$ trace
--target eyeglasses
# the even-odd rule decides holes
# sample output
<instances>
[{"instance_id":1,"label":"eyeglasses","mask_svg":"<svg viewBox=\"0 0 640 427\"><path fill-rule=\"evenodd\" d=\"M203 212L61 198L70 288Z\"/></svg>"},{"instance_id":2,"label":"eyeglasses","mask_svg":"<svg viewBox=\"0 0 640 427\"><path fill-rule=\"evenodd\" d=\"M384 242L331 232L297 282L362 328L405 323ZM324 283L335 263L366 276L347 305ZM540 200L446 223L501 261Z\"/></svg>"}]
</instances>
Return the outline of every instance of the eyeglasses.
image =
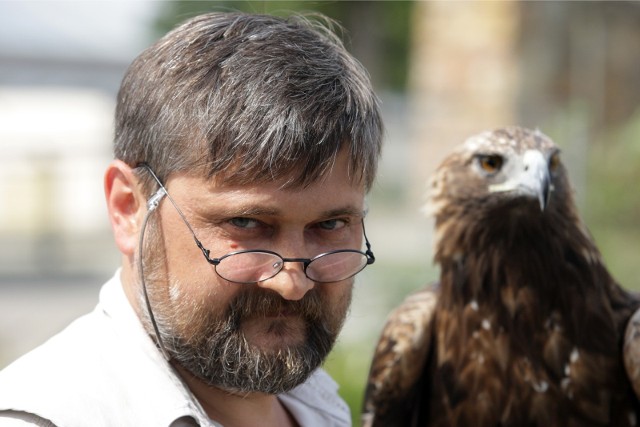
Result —
<instances>
[{"instance_id":1,"label":"eyeglasses","mask_svg":"<svg viewBox=\"0 0 640 427\"><path fill-rule=\"evenodd\" d=\"M148 201L148 210L154 210L158 205L161 199L166 195L192 234L196 244L203 254L208 263L212 264L217 275L225 280L240 284L255 284L273 278L284 268L285 263L301 263L305 276L316 283L326 283L337 282L351 278L363 270L366 266L374 263L375 259L362 221L363 232L365 240L366 252L350 249L341 249L322 253L312 258L285 258L273 251L259 249L253 250L242 250L230 253L218 258L210 258L210 249L206 249L197 237L195 232L178 206L160 180L149 166L145 164L138 165L147 169L160 188Z\"/></svg>"}]
</instances>

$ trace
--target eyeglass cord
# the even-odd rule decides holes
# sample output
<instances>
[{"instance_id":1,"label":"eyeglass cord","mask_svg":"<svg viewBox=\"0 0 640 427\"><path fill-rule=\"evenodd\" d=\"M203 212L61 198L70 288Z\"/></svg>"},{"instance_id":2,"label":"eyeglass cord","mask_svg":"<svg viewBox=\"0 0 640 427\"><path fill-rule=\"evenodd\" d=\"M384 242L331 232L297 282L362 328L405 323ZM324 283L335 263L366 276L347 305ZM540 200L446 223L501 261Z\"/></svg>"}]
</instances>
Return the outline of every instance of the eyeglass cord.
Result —
<instances>
[{"instance_id":1,"label":"eyeglass cord","mask_svg":"<svg viewBox=\"0 0 640 427\"><path fill-rule=\"evenodd\" d=\"M143 262L144 238L147 224L151 214L156 210L163 197L168 194L162 185L149 199L147 202L147 211L143 220L139 237L138 268L145 302L148 315L156 336L156 342L160 351L166 360L170 362L171 356L164 346L157 323L155 319L148 294L145 278Z\"/></svg>"}]
</instances>

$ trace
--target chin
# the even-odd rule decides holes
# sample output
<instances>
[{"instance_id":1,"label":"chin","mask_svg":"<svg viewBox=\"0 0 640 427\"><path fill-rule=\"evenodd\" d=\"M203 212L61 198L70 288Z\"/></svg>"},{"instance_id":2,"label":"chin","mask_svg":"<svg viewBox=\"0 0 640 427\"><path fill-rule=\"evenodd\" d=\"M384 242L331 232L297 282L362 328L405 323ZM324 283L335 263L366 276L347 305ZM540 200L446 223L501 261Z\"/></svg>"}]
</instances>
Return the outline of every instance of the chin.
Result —
<instances>
[{"instance_id":1,"label":"chin","mask_svg":"<svg viewBox=\"0 0 640 427\"><path fill-rule=\"evenodd\" d=\"M306 342L307 334L307 326L305 321L301 318L297 316L278 317L280 318L266 318L252 319L245 322L242 326L243 333L248 343L259 348L263 351L267 351L271 350L275 351L282 350L286 348L298 346Z\"/></svg>"}]
</instances>

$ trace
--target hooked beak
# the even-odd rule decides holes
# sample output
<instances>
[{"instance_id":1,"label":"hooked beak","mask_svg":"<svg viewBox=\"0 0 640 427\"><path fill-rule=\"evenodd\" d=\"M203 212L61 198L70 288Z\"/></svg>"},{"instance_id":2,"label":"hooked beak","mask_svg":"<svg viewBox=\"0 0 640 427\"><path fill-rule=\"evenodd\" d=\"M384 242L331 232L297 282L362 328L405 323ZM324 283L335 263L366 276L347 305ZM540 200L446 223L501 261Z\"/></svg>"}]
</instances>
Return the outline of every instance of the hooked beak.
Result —
<instances>
[{"instance_id":1,"label":"hooked beak","mask_svg":"<svg viewBox=\"0 0 640 427\"><path fill-rule=\"evenodd\" d=\"M503 183L490 186L490 192L512 192L517 194L534 198L538 200L541 211L544 211L548 203L552 186L550 180L550 175L547 161L539 151L535 150L528 150L523 154L521 167L514 171L514 176Z\"/></svg>"},{"instance_id":2,"label":"hooked beak","mask_svg":"<svg viewBox=\"0 0 640 427\"><path fill-rule=\"evenodd\" d=\"M523 160L524 168L524 172L520 186L522 190L537 198L539 202L541 211L544 211L548 203L550 194L550 179L548 165L546 160L540 152L531 150L525 153Z\"/></svg>"},{"instance_id":3,"label":"hooked beak","mask_svg":"<svg viewBox=\"0 0 640 427\"><path fill-rule=\"evenodd\" d=\"M550 182L548 169L545 169L544 175L540 177L540 189L538 192L538 197L540 205L541 211L544 211L549 201L550 193Z\"/></svg>"}]
</instances>

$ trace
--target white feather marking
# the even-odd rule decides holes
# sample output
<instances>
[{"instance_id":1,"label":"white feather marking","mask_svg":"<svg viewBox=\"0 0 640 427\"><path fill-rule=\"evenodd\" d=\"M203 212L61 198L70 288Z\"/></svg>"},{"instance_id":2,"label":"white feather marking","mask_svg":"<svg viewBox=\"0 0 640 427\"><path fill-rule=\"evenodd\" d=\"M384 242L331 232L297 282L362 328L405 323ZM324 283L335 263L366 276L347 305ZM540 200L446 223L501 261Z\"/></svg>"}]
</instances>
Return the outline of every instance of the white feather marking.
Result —
<instances>
[{"instance_id":1,"label":"white feather marking","mask_svg":"<svg viewBox=\"0 0 640 427\"><path fill-rule=\"evenodd\" d=\"M580 358L579 351L576 347L574 347L570 355L570 362L572 363L574 363Z\"/></svg>"},{"instance_id":2,"label":"white feather marking","mask_svg":"<svg viewBox=\"0 0 640 427\"><path fill-rule=\"evenodd\" d=\"M490 330L491 328L491 324L489 320L488 319L484 319L481 323L482 328L486 330Z\"/></svg>"},{"instance_id":3,"label":"white feather marking","mask_svg":"<svg viewBox=\"0 0 640 427\"><path fill-rule=\"evenodd\" d=\"M544 380L537 383L534 381L533 383L532 381L532 386L535 391L539 393L544 393L548 390L549 384L545 381Z\"/></svg>"},{"instance_id":4,"label":"white feather marking","mask_svg":"<svg viewBox=\"0 0 640 427\"><path fill-rule=\"evenodd\" d=\"M629 412L628 414L629 424L632 426L636 426L637 424L637 418L635 413L633 412Z\"/></svg>"}]
</instances>

